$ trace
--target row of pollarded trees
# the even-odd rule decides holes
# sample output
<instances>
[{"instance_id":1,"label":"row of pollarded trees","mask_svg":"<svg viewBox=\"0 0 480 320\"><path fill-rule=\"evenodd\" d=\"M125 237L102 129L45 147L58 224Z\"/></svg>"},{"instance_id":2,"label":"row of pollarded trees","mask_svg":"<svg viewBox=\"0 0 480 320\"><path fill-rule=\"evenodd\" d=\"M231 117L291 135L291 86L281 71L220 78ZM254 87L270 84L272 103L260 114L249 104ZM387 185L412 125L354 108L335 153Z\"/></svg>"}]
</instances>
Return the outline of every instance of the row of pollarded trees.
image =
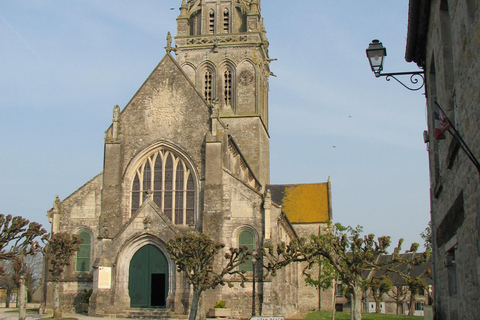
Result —
<instances>
[{"instance_id":1,"label":"row of pollarded trees","mask_svg":"<svg viewBox=\"0 0 480 320\"><path fill-rule=\"evenodd\" d=\"M204 234L197 234L179 235L168 243L167 250L176 264L179 272L184 272L193 288L194 292L189 319L194 320L197 314L199 297L202 292L228 282L227 276L235 274L240 275L243 284L244 279L243 272L237 267L254 256L258 261L263 261L266 273L275 276L278 270L294 262L305 262L306 266L303 270L307 283L325 289L332 285L335 279L341 281L352 301L351 320L361 320L362 302L363 294L368 286L374 287L376 282L372 277L374 270L383 270L387 272L394 272L402 276L408 276L408 271L412 267L426 262L429 257L429 247L424 254L417 254L418 244L414 243L404 254L400 253L403 240L399 241L398 245L388 259L380 260L380 256L385 255L390 244L390 237L386 236L377 238L372 234L361 236L362 231L361 227L354 228L346 227L337 224L328 228L322 235L312 235L310 239L301 238L295 239L289 243L282 243L262 248L261 252L253 253L246 247L231 249L225 256L226 262L224 267L219 271L214 270L215 255L223 248L223 244L216 243ZM313 266L318 266L321 271L313 276L311 272Z\"/></svg>"},{"instance_id":2,"label":"row of pollarded trees","mask_svg":"<svg viewBox=\"0 0 480 320\"><path fill-rule=\"evenodd\" d=\"M26 279L28 282L28 266L27 261L32 257L43 254L49 262L49 271L54 282L54 318L61 318L60 300L59 283L60 278L72 255L79 250L79 244L83 241L76 236L65 233L57 233L49 235L43 227L39 223L31 222L23 217L0 214L0 267L0 275L3 279L7 279L12 276L7 274L5 266L9 265L13 267L13 276L14 280L18 285L18 296L19 320L24 320L26 315Z\"/></svg>"},{"instance_id":3,"label":"row of pollarded trees","mask_svg":"<svg viewBox=\"0 0 480 320\"><path fill-rule=\"evenodd\" d=\"M274 274L279 269L293 262L307 262L304 272L307 276L307 280L312 277L307 273L311 266L321 262L325 265L331 265L317 278L316 283L321 283L323 279L327 279L333 276L341 282L352 302L351 320L362 320L362 300L364 292L369 286L375 291L386 284L373 278L374 271L381 271L385 274L392 273L398 274L409 286L420 285L419 282L424 282L418 277L411 277L410 272L414 267L423 264L429 259L431 248L427 247L425 253L417 254L419 245L414 242L406 253L401 253L402 238L388 259L379 259L387 253L387 249L390 245L391 241L389 236L383 236L377 238L372 234L362 236L362 228L345 227L339 224L334 226L330 225L322 235L311 235L310 239L295 239L288 244L284 243L269 246L263 249L263 255L266 260L265 267L268 273ZM414 300L417 289L413 289L411 296Z\"/></svg>"}]
</instances>

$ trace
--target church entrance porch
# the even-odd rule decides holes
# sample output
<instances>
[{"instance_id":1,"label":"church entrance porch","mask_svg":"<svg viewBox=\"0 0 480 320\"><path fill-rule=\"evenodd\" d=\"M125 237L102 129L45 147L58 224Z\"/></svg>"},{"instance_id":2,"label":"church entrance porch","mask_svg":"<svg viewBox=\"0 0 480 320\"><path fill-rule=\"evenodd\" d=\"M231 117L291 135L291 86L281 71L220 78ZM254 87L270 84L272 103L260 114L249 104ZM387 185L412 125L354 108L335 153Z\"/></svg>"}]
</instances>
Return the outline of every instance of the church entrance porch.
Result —
<instances>
[{"instance_id":1,"label":"church entrance porch","mask_svg":"<svg viewBox=\"0 0 480 320\"><path fill-rule=\"evenodd\" d=\"M156 247L152 245L145 245L136 252L130 261L128 289L130 298L130 308L166 308L166 300L168 293L168 263L164 254Z\"/></svg>"}]
</instances>

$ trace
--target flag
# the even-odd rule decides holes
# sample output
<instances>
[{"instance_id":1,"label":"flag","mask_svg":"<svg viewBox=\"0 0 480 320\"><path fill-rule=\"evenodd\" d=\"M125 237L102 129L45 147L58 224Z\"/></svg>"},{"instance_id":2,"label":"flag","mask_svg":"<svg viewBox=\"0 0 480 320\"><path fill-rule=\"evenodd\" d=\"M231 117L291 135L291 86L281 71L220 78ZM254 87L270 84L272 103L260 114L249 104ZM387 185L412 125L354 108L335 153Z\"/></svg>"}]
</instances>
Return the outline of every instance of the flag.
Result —
<instances>
[{"instance_id":1,"label":"flag","mask_svg":"<svg viewBox=\"0 0 480 320\"><path fill-rule=\"evenodd\" d=\"M435 136L436 140L441 140L445 139L445 135L444 134L447 130L451 128L450 122L449 121L447 117L442 110L439 105L435 101L434 121L435 131Z\"/></svg>"}]
</instances>

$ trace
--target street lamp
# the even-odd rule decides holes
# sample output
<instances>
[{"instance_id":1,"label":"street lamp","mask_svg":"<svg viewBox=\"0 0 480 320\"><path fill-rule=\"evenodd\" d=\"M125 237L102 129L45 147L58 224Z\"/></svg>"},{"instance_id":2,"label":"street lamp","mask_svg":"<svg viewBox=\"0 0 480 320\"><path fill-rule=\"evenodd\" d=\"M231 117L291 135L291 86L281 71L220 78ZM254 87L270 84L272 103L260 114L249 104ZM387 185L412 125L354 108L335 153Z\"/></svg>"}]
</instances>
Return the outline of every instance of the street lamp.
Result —
<instances>
[{"instance_id":1,"label":"street lamp","mask_svg":"<svg viewBox=\"0 0 480 320\"><path fill-rule=\"evenodd\" d=\"M252 278L253 279L252 284L252 316L253 318L256 314L256 307L255 302L256 288L255 280L256 282L256 260L255 255L253 255L251 256L253 268L252 271L253 271Z\"/></svg>"},{"instance_id":2,"label":"street lamp","mask_svg":"<svg viewBox=\"0 0 480 320\"><path fill-rule=\"evenodd\" d=\"M383 47L382 43L378 40L374 39L369 45L368 49L366 49L366 53L369 60L370 66L376 77L380 77L380 74L383 69L383 60L386 55L387 55L386 48Z\"/></svg>"},{"instance_id":3,"label":"street lamp","mask_svg":"<svg viewBox=\"0 0 480 320\"><path fill-rule=\"evenodd\" d=\"M387 82L392 78L406 88L412 91L416 91L421 89L425 84L424 71L401 72L391 73L380 73L383 69L383 65L384 59L387 55L386 49L378 39L374 39L366 50L366 54L370 65L372 70L377 78L385 75ZM415 87L410 87L406 85L396 77L399 76L403 76L406 75L410 75L410 81ZM421 83L419 83L419 79L421 79Z\"/></svg>"}]
</instances>

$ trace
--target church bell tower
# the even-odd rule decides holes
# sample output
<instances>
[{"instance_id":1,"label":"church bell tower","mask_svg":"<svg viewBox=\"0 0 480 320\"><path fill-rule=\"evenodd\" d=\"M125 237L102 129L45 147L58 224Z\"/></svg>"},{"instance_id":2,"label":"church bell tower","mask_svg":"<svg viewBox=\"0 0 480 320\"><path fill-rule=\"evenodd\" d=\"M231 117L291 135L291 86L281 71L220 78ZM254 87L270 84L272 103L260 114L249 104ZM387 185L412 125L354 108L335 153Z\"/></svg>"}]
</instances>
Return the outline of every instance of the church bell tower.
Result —
<instances>
[{"instance_id":1,"label":"church bell tower","mask_svg":"<svg viewBox=\"0 0 480 320\"><path fill-rule=\"evenodd\" d=\"M228 132L238 145L252 170L263 186L269 183L269 145L268 122L268 81L270 73L267 36L261 15L260 0L182 0L180 14L177 19L177 34L175 38L175 51L178 63L208 104L218 106L220 120L228 126Z\"/></svg>"}]
</instances>

